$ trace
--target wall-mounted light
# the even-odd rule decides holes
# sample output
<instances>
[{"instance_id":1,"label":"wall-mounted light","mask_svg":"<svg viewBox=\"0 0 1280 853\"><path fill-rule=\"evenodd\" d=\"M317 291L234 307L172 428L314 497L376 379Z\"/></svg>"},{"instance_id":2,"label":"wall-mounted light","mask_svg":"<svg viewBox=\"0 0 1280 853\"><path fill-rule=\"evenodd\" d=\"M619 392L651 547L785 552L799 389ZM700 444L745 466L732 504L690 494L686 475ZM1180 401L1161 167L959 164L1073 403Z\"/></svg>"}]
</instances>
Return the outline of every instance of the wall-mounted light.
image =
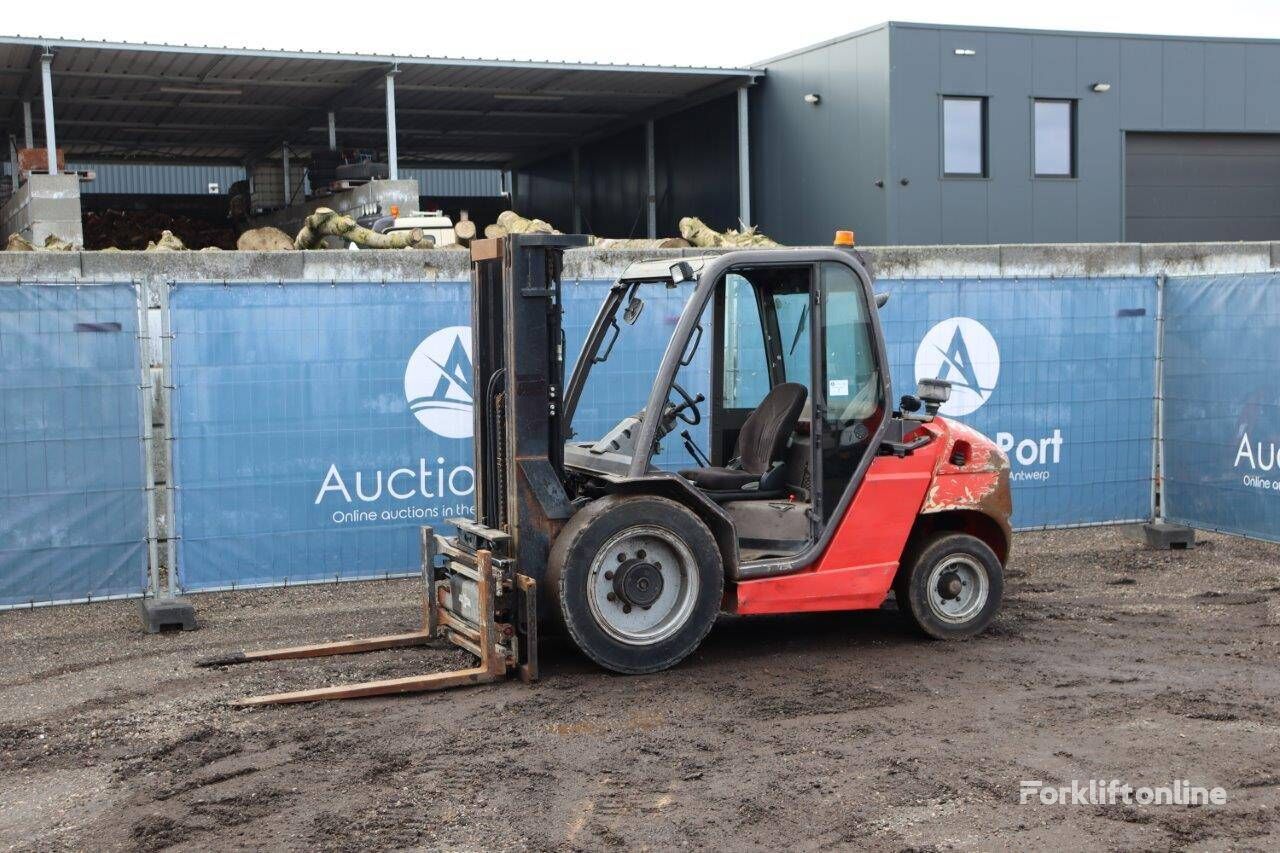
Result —
<instances>
[{"instance_id":1,"label":"wall-mounted light","mask_svg":"<svg viewBox=\"0 0 1280 853\"><path fill-rule=\"evenodd\" d=\"M1103 93L1108 92L1111 88L1111 84L1107 82L1098 82L1091 85L1092 92L1099 93Z\"/></svg>"},{"instance_id":2,"label":"wall-mounted light","mask_svg":"<svg viewBox=\"0 0 1280 853\"><path fill-rule=\"evenodd\" d=\"M816 93L805 94L803 99L805 103L816 106L821 102L821 95Z\"/></svg>"},{"instance_id":3,"label":"wall-mounted light","mask_svg":"<svg viewBox=\"0 0 1280 853\"><path fill-rule=\"evenodd\" d=\"M956 48L953 53L957 56L972 56L976 55L976 51L974 49L964 48Z\"/></svg>"}]
</instances>

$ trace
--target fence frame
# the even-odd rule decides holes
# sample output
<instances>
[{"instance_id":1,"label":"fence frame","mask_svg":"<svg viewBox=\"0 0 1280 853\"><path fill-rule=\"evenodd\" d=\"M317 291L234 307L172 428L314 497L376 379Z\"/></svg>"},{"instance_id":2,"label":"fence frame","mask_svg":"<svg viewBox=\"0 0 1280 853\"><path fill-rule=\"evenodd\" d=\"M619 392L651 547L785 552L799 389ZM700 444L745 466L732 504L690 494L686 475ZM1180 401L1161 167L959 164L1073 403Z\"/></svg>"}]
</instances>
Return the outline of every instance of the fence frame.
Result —
<instances>
[{"instance_id":1,"label":"fence frame","mask_svg":"<svg viewBox=\"0 0 1280 853\"><path fill-rule=\"evenodd\" d=\"M149 516L153 514L152 490L148 489L149 477L153 475L153 466L149 453L151 405L147 390L151 383L147 372L146 337L146 309L145 284L134 277L125 279L96 278L68 280L63 276L51 276L49 280L26 280L20 277L0 282L0 286L74 288L108 286L129 286L133 291L138 327L135 335L140 367L137 388L140 433L138 437L143 458L142 485L144 502L147 506ZM25 603L0 604L0 612L62 605L87 604L103 601L137 599L145 598L152 587L151 578L155 571L155 562L151 555L153 546L151 525L144 530L143 553L144 561L141 591L95 596L87 594L83 597L37 601L33 599Z\"/></svg>"}]
</instances>

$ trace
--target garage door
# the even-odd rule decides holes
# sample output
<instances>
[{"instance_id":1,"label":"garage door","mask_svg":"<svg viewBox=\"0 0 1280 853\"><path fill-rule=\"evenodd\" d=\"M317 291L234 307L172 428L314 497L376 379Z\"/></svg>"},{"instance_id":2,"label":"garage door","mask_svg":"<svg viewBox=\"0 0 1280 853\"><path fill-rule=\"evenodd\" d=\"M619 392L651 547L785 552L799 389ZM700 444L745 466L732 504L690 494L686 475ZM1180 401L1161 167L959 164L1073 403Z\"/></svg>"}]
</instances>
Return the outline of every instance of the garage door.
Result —
<instances>
[{"instance_id":1,"label":"garage door","mask_svg":"<svg viewBox=\"0 0 1280 853\"><path fill-rule=\"evenodd\" d=\"M1246 134L1136 133L1126 133L1125 184L1125 240L1133 242L1280 240L1280 135Z\"/></svg>"}]
</instances>

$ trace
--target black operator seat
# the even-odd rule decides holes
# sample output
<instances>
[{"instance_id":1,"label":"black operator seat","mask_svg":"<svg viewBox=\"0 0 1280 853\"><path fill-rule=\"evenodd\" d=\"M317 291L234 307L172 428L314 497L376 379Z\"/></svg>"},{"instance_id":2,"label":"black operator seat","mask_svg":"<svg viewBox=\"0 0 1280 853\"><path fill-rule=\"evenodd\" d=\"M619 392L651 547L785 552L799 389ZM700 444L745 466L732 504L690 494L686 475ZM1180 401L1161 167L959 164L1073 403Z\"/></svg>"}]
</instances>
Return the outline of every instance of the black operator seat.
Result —
<instances>
[{"instance_id":1,"label":"black operator seat","mask_svg":"<svg viewBox=\"0 0 1280 853\"><path fill-rule=\"evenodd\" d=\"M781 463L787 443L795 429L807 398L807 386L797 383L781 383L773 388L746 420L737 438L736 457L723 467L708 467L679 471L681 475L717 499L734 499L776 497L785 487L785 471Z\"/></svg>"}]
</instances>

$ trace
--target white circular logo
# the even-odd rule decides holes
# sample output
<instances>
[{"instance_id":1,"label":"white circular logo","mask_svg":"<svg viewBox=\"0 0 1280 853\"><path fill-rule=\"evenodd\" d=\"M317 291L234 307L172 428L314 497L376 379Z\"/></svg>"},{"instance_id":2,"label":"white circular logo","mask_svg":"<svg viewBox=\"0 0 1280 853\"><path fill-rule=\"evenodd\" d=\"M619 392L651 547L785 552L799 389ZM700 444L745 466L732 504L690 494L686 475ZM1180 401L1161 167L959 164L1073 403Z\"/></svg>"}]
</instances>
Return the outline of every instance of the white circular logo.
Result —
<instances>
[{"instance_id":1,"label":"white circular logo","mask_svg":"<svg viewBox=\"0 0 1280 853\"><path fill-rule=\"evenodd\" d=\"M939 409L942 415L961 416L974 412L987 401L996 387L1000 370L999 349L991 333L979 321L966 317L953 317L935 324L923 338L917 350L915 361L915 379L932 378L947 380L952 384L950 399Z\"/></svg>"},{"instance_id":2,"label":"white circular logo","mask_svg":"<svg viewBox=\"0 0 1280 853\"><path fill-rule=\"evenodd\" d=\"M420 423L430 431L447 438L470 438L473 433L473 412L471 330L466 325L442 328L423 340L410 357L404 377L405 393L410 409Z\"/></svg>"}]
</instances>

